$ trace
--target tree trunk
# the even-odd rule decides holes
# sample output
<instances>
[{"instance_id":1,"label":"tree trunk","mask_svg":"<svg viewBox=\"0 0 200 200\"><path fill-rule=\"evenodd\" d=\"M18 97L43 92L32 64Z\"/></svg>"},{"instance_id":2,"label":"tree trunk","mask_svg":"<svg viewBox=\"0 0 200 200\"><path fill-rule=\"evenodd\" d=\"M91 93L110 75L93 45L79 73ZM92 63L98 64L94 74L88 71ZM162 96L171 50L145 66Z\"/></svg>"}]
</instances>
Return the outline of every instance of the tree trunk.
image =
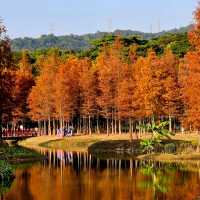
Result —
<instances>
[{"instance_id":1,"label":"tree trunk","mask_svg":"<svg viewBox=\"0 0 200 200\"><path fill-rule=\"evenodd\" d=\"M59 125L61 127L59 127L61 131L63 127L62 118L61 116L59 120Z\"/></svg>"},{"instance_id":2,"label":"tree trunk","mask_svg":"<svg viewBox=\"0 0 200 200\"><path fill-rule=\"evenodd\" d=\"M79 132L82 133L82 120L80 115L79 120Z\"/></svg>"},{"instance_id":3,"label":"tree trunk","mask_svg":"<svg viewBox=\"0 0 200 200\"><path fill-rule=\"evenodd\" d=\"M115 121L114 128L115 134L117 134L117 121L116 110L115 112L115 116L114 123Z\"/></svg>"},{"instance_id":4,"label":"tree trunk","mask_svg":"<svg viewBox=\"0 0 200 200\"><path fill-rule=\"evenodd\" d=\"M109 120L107 115L106 120L106 125L107 131L107 135L109 135Z\"/></svg>"},{"instance_id":5,"label":"tree trunk","mask_svg":"<svg viewBox=\"0 0 200 200\"><path fill-rule=\"evenodd\" d=\"M112 110L112 114L111 125L111 131L113 135L114 133L114 121L113 116L113 112Z\"/></svg>"},{"instance_id":6,"label":"tree trunk","mask_svg":"<svg viewBox=\"0 0 200 200\"><path fill-rule=\"evenodd\" d=\"M131 148L131 152L133 152L133 135L131 125L132 127L132 121L130 117L129 120L129 130L130 138Z\"/></svg>"},{"instance_id":7,"label":"tree trunk","mask_svg":"<svg viewBox=\"0 0 200 200\"><path fill-rule=\"evenodd\" d=\"M79 117L77 120L76 132L77 136L79 134L79 130L80 124Z\"/></svg>"},{"instance_id":8,"label":"tree trunk","mask_svg":"<svg viewBox=\"0 0 200 200\"><path fill-rule=\"evenodd\" d=\"M169 132L172 132L172 118L170 114L169 117Z\"/></svg>"},{"instance_id":9,"label":"tree trunk","mask_svg":"<svg viewBox=\"0 0 200 200\"><path fill-rule=\"evenodd\" d=\"M91 135L92 134L91 129L91 123L90 114L89 116L89 120L88 118L89 122L89 135Z\"/></svg>"},{"instance_id":10,"label":"tree trunk","mask_svg":"<svg viewBox=\"0 0 200 200\"><path fill-rule=\"evenodd\" d=\"M145 121L145 119L143 119L142 122L142 127L143 125L142 132L144 134L146 134ZM152 121L152 123L153 123L153 122Z\"/></svg>"},{"instance_id":11,"label":"tree trunk","mask_svg":"<svg viewBox=\"0 0 200 200\"><path fill-rule=\"evenodd\" d=\"M86 134L86 128L85 117L82 118L83 124L83 133Z\"/></svg>"},{"instance_id":12,"label":"tree trunk","mask_svg":"<svg viewBox=\"0 0 200 200\"><path fill-rule=\"evenodd\" d=\"M97 116L97 122L96 120L97 125L96 123L97 129L97 133L99 134L100 133L99 128L99 116Z\"/></svg>"},{"instance_id":13,"label":"tree trunk","mask_svg":"<svg viewBox=\"0 0 200 200\"><path fill-rule=\"evenodd\" d=\"M129 133L132 132L132 122L131 118L129 118L128 122L129 128L128 126L128 131Z\"/></svg>"},{"instance_id":14,"label":"tree trunk","mask_svg":"<svg viewBox=\"0 0 200 200\"><path fill-rule=\"evenodd\" d=\"M46 121L44 119L44 135L46 135Z\"/></svg>"},{"instance_id":15,"label":"tree trunk","mask_svg":"<svg viewBox=\"0 0 200 200\"><path fill-rule=\"evenodd\" d=\"M119 133L121 136L121 120L119 118L118 125Z\"/></svg>"},{"instance_id":16,"label":"tree trunk","mask_svg":"<svg viewBox=\"0 0 200 200\"><path fill-rule=\"evenodd\" d=\"M51 135L51 120L49 116L48 121L48 135Z\"/></svg>"},{"instance_id":17,"label":"tree trunk","mask_svg":"<svg viewBox=\"0 0 200 200\"><path fill-rule=\"evenodd\" d=\"M182 120L180 129L182 134L184 134L184 127L183 122Z\"/></svg>"},{"instance_id":18,"label":"tree trunk","mask_svg":"<svg viewBox=\"0 0 200 200\"><path fill-rule=\"evenodd\" d=\"M132 119L131 128L132 134L134 130L133 131L134 123Z\"/></svg>"},{"instance_id":19,"label":"tree trunk","mask_svg":"<svg viewBox=\"0 0 200 200\"><path fill-rule=\"evenodd\" d=\"M55 118L53 118L53 135L56 135L56 131Z\"/></svg>"},{"instance_id":20,"label":"tree trunk","mask_svg":"<svg viewBox=\"0 0 200 200\"><path fill-rule=\"evenodd\" d=\"M141 125L141 120L139 120L139 137L141 137L141 128L142 130Z\"/></svg>"},{"instance_id":21,"label":"tree trunk","mask_svg":"<svg viewBox=\"0 0 200 200\"><path fill-rule=\"evenodd\" d=\"M38 129L37 136L41 135L41 131L40 122L38 119L37 123L38 121Z\"/></svg>"}]
</instances>

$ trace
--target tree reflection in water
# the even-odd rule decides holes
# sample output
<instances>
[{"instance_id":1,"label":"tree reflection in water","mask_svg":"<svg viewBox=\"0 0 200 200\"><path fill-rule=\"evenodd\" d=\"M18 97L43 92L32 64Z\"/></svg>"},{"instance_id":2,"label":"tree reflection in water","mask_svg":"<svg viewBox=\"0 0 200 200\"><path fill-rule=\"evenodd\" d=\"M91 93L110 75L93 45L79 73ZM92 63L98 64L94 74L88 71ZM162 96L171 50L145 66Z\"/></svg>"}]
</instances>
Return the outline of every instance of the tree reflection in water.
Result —
<instances>
[{"instance_id":1,"label":"tree reflection in water","mask_svg":"<svg viewBox=\"0 0 200 200\"><path fill-rule=\"evenodd\" d=\"M9 178L7 179L2 180L4 181L0 181L0 196L2 200L4 198L4 194L8 192L12 184L13 180L13 178Z\"/></svg>"},{"instance_id":2,"label":"tree reflection in water","mask_svg":"<svg viewBox=\"0 0 200 200\"><path fill-rule=\"evenodd\" d=\"M157 167L155 162L148 161L144 167L141 167L140 172L141 173L144 175L144 180L139 183L138 185L143 189L151 189L152 191L153 200L159 198L155 195L159 195L159 193L166 193L171 191L170 186L171 188L172 182L173 182L175 177L176 168L175 166L167 165L166 165L162 167Z\"/></svg>"},{"instance_id":3,"label":"tree reflection in water","mask_svg":"<svg viewBox=\"0 0 200 200\"><path fill-rule=\"evenodd\" d=\"M198 172L192 172L180 165L174 164L163 164L158 162L144 161L140 161L131 159L127 160L113 159L99 159L87 153L70 152L50 150L41 150L41 153L46 155L48 159L40 163L35 164L29 168L16 171L16 179L10 191L4 197L5 200L25 200L29 199L38 200L72 200L70 199L77 200L120 200L143 199L147 200L160 199L177 199L188 200L197 198L200 193L200 187L199 182L200 178ZM200 169L197 162L193 168Z\"/></svg>"}]
</instances>

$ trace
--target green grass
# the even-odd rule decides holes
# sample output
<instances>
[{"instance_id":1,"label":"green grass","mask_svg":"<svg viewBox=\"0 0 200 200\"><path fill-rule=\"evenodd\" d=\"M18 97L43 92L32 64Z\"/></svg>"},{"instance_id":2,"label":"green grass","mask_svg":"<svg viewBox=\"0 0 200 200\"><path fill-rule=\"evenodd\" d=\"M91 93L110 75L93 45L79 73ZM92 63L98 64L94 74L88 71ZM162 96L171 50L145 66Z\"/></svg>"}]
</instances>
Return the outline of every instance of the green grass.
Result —
<instances>
[{"instance_id":1,"label":"green grass","mask_svg":"<svg viewBox=\"0 0 200 200\"><path fill-rule=\"evenodd\" d=\"M9 163L4 160L0 160L0 180L8 179L8 178L12 177L13 171L13 169Z\"/></svg>"},{"instance_id":2,"label":"green grass","mask_svg":"<svg viewBox=\"0 0 200 200\"><path fill-rule=\"evenodd\" d=\"M2 145L1 143L0 148L0 160L5 160L9 162L10 163L18 163L31 161L41 159L43 158L40 154L32 150L18 146L11 146L4 144Z\"/></svg>"},{"instance_id":3,"label":"green grass","mask_svg":"<svg viewBox=\"0 0 200 200\"><path fill-rule=\"evenodd\" d=\"M12 183L14 178L14 174L15 169L23 166L23 167L30 162L38 160L44 158L40 154L32 150L17 146L10 146L5 142L1 142L0 145L0 195L1 195L7 192L11 186Z\"/></svg>"},{"instance_id":4,"label":"green grass","mask_svg":"<svg viewBox=\"0 0 200 200\"><path fill-rule=\"evenodd\" d=\"M13 171L14 171L11 165L7 162L3 160L0 160L0 195L2 195L7 192L8 192L10 188L14 178Z\"/></svg>"},{"instance_id":5,"label":"green grass","mask_svg":"<svg viewBox=\"0 0 200 200\"><path fill-rule=\"evenodd\" d=\"M13 173L14 171L14 169L11 164L4 160L0 160L0 195L1 195L7 192L9 189L13 181L14 177Z\"/></svg>"}]
</instances>

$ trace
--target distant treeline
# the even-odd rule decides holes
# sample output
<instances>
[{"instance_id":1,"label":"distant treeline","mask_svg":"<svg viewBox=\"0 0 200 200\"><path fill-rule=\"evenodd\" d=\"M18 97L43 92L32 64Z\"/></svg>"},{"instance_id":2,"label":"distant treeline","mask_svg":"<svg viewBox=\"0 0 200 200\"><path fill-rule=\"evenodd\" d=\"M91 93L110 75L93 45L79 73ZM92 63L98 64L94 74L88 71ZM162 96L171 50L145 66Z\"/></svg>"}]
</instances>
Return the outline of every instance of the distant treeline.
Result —
<instances>
[{"instance_id":1,"label":"distant treeline","mask_svg":"<svg viewBox=\"0 0 200 200\"><path fill-rule=\"evenodd\" d=\"M189 26L178 29L173 29L169 31L164 31L157 33L146 33L137 31L127 30L116 30L113 32L98 32L89 34L81 35L73 35L75 34L60 36L56 36L52 34L46 35L42 35L41 37L37 38L26 37L22 38L17 38L12 40L12 48L14 51L18 51L24 49L31 50L40 49L44 49L54 47L76 51L87 49L92 46L91 45L91 41L94 40L99 39L105 36L110 35L117 35L119 34L124 37L128 37L137 36L142 39L145 40L150 40L150 39L159 37L169 33L183 33L187 32L190 27L191 26Z\"/></svg>"},{"instance_id":2,"label":"distant treeline","mask_svg":"<svg viewBox=\"0 0 200 200\"><path fill-rule=\"evenodd\" d=\"M158 37L149 40L141 39L141 37L135 36L129 36L125 37L120 35L120 39L123 46L123 54L127 58L129 50L133 45L137 47L136 51L138 56L146 56L149 49L154 50L158 56L163 55L164 49L169 48L177 57L182 58L186 54L190 47L190 44L188 40L187 31L182 33L167 33ZM29 55L29 60L31 64L36 63L39 57L49 55L51 52L56 50L61 57L66 58L70 55L74 55L80 58L88 57L93 60L95 60L99 53L102 47L113 44L117 36L112 34L113 35L106 35L99 39L95 39L90 41L90 47L86 48L82 50L72 50L63 48L55 47L43 48L45 49L25 50ZM19 51L13 51L13 57L16 63L22 58L22 53L24 50Z\"/></svg>"}]
</instances>

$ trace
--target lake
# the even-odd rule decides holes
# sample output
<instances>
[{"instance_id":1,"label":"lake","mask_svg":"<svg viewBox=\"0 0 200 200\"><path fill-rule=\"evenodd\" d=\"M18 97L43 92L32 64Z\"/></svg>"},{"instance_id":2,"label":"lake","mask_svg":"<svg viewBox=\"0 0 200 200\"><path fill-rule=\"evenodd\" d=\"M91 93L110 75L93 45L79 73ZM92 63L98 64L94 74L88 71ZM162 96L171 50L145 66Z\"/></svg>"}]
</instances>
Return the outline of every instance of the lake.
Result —
<instances>
[{"instance_id":1,"label":"lake","mask_svg":"<svg viewBox=\"0 0 200 200\"><path fill-rule=\"evenodd\" d=\"M152 200L156 199L163 200L200 200L200 162L194 162L190 164L178 164L174 163L168 164L164 164L159 162L147 161L140 161L132 159L118 160L120 159L107 159L97 158L87 153L67 152L60 150L43 150L45 149L39 151L46 155L47 159L43 161L39 162L16 169L16 177L10 188L1 195L1 200Z\"/></svg>"}]
</instances>

